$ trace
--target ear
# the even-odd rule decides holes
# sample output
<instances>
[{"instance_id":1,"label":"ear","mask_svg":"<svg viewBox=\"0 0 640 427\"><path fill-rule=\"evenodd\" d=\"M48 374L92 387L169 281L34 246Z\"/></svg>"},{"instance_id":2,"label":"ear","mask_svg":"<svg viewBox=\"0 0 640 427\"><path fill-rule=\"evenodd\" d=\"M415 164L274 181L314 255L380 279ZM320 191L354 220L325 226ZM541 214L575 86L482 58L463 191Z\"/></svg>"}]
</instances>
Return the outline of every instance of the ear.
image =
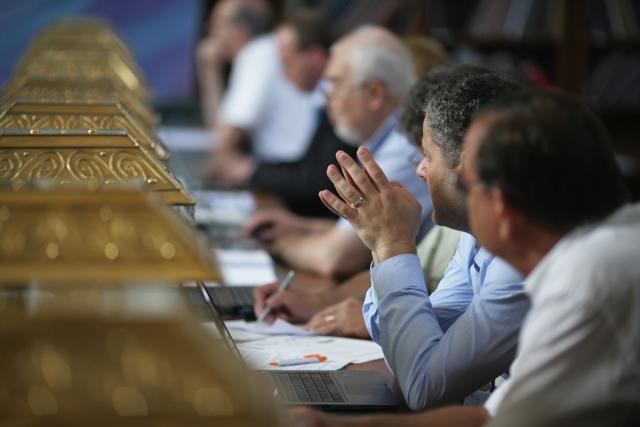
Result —
<instances>
[{"instance_id":1,"label":"ear","mask_svg":"<svg viewBox=\"0 0 640 427\"><path fill-rule=\"evenodd\" d=\"M387 96L387 88L381 81L377 80L371 80L368 84L365 90L368 97L368 104L371 109L375 111L381 109L385 104Z\"/></svg>"},{"instance_id":2,"label":"ear","mask_svg":"<svg viewBox=\"0 0 640 427\"><path fill-rule=\"evenodd\" d=\"M494 218L496 219L498 238L502 241L508 241L513 238L515 221L514 213L509 204L504 193L501 189L493 187L490 191L490 197Z\"/></svg>"}]
</instances>

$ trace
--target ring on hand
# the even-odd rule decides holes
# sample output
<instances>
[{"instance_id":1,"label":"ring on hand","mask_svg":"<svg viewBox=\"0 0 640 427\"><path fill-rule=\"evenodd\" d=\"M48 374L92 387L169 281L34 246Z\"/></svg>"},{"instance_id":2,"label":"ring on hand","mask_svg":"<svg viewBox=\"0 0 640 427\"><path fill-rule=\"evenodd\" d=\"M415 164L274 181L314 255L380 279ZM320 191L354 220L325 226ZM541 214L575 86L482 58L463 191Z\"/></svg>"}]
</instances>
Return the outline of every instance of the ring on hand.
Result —
<instances>
[{"instance_id":1,"label":"ring on hand","mask_svg":"<svg viewBox=\"0 0 640 427\"><path fill-rule=\"evenodd\" d=\"M327 323L333 321L335 318L336 317L332 314L324 316L324 322Z\"/></svg>"},{"instance_id":2,"label":"ring on hand","mask_svg":"<svg viewBox=\"0 0 640 427\"><path fill-rule=\"evenodd\" d=\"M354 208L358 209L359 208L364 204L365 200L363 197L359 197L357 201L353 203Z\"/></svg>"}]
</instances>

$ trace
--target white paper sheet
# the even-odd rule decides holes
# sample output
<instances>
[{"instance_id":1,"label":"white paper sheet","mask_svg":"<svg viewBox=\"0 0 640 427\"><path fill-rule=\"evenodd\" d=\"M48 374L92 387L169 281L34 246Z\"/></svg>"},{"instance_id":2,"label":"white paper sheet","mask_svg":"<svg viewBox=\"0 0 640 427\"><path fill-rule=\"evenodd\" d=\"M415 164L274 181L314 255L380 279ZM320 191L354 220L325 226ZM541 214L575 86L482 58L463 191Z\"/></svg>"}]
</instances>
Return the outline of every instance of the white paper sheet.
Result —
<instances>
[{"instance_id":1,"label":"white paper sheet","mask_svg":"<svg viewBox=\"0 0 640 427\"><path fill-rule=\"evenodd\" d=\"M225 283L229 286L253 286L260 285L276 281L277 279L273 262L270 256L266 251L262 250L215 249L221 268Z\"/></svg>"},{"instance_id":2,"label":"white paper sheet","mask_svg":"<svg viewBox=\"0 0 640 427\"><path fill-rule=\"evenodd\" d=\"M290 335L286 336L273 336L262 339L236 343L246 363L251 367L255 369L281 370L285 369L322 371L323 370L338 370L351 363L363 363L383 358L382 349L375 343L371 341L337 337L315 336L299 336ZM319 354L327 357L326 361L318 363L285 367L270 366L270 362L301 357L308 354Z\"/></svg>"},{"instance_id":3,"label":"white paper sheet","mask_svg":"<svg viewBox=\"0 0 640 427\"><path fill-rule=\"evenodd\" d=\"M242 226L254 211L256 207L255 197L250 192L244 191L194 191L193 195L196 200L195 219L198 224L209 224L213 223Z\"/></svg>"},{"instance_id":4,"label":"white paper sheet","mask_svg":"<svg viewBox=\"0 0 640 427\"><path fill-rule=\"evenodd\" d=\"M260 339L263 339L273 335L293 335L304 336L313 335L313 333L298 325L294 325L282 319L278 318L273 324L268 324L261 322L249 322L242 320L234 320L226 321L225 323L233 339L237 342Z\"/></svg>"}]
</instances>

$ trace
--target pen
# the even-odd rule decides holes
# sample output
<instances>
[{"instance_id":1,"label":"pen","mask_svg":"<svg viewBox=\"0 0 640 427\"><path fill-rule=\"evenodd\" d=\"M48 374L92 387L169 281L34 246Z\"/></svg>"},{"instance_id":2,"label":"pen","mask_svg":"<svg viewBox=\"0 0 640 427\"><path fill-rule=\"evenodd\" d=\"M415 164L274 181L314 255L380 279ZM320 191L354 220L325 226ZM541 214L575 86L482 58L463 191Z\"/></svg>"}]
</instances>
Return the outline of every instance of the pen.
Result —
<instances>
[{"instance_id":1,"label":"pen","mask_svg":"<svg viewBox=\"0 0 640 427\"><path fill-rule=\"evenodd\" d=\"M317 363L323 362L327 360L327 357L322 355L316 354L310 354L299 358L285 359L280 361L276 361L270 362L270 366L280 366L280 367L306 364Z\"/></svg>"},{"instance_id":2,"label":"pen","mask_svg":"<svg viewBox=\"0 0 640 427\"><path fill-rule=\"evenodd\" d=\"M294 270L290 270L284 278L278 287L277 292L281 292L287 289L291 282L295 274ZM271 307L267 306L259 317L257 322L263 322L267 317L271 311Z\"/></svg>"}]
</instances>

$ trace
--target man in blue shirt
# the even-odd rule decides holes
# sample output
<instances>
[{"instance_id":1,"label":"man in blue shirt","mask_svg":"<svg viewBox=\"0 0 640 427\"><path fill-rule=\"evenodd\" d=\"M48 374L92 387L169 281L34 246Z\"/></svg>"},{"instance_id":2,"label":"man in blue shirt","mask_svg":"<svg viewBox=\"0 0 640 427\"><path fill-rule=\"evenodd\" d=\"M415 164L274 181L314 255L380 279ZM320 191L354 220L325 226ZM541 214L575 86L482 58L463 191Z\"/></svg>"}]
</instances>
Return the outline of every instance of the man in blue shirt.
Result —
<instances>
[{"instance_id":1,"label":"man in blue shirt","mask_svg":"<svg viewBox=\"0 0 640 427\"><path fill-rule=\"evenodd\" d=\"M397 182L389 184L383 172L376 166L370 176L363 174L358 164L346 154L339 152L336 157L350 180L344 178L337 166L331 166L327 172L342 199L325 189L320 195L327 206L350 222L373 255L372 282L363 307L365 322L373 340L381 345L388 365L396 377L409 408L417 410L437 404L459 401L506 371L515 355L518 332L530 304L522 288L522 275L478 245L469 231L464 195L456 187L463 135L473 116L480 107L497 97L520 90L519 85L487 72L473 72L466 76L447 79L434 90L426 103L422 145L423 155L415 172L428 183L433 202L433 218L436 223L464 231L455 254L436 292L429 297L415 247L415 237L420 218L420 206ZM362 165L375 164L368 150L360 148L357 154ZM398 191L383 191L392 188Z\"/></svg>"}]
</instances>

